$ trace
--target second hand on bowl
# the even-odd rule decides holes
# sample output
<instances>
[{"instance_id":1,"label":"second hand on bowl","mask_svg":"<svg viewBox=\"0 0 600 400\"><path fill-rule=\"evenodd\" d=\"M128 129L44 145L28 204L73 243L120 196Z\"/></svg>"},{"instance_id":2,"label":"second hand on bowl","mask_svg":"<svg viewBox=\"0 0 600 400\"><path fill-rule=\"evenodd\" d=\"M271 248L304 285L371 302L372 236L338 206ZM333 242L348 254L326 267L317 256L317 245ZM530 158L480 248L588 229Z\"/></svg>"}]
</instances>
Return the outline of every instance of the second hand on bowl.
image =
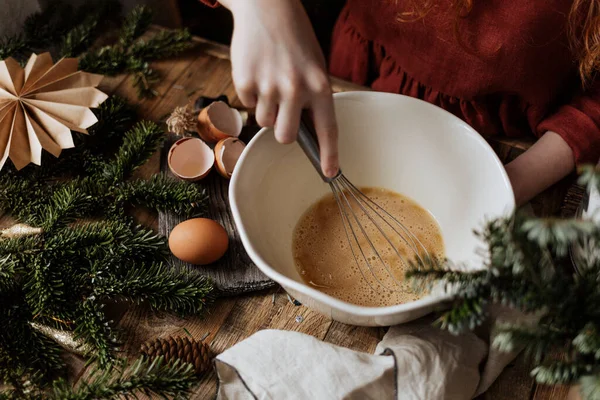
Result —
<instances>
[{"instance_id":1,"label":"second hand on bowl","mask_svg":"<svg viewBox=\"0 0 600 400\"><path fill-rule=\"evenodd\" d=\"M328 183L335 199L343 224L345 233L357 267L367 284L375 291L377 285L391 291L401 291L401 284L393 272L393 263L385 261L382 255L386 252L384 246L391 250L397 261L407 268L412 261L422 265L427 260L432 258L429 252L419 239L402 223L366 195L345 177L341 170L332 178L326 177L322 172L319 149L315 128L309 115L303 113L300 123L297 141L300 146L324 182ZM392 281L395 287L390 287L381 281ZM402 247L409 251L401 251Z\"/></svg>"}]
</instances>

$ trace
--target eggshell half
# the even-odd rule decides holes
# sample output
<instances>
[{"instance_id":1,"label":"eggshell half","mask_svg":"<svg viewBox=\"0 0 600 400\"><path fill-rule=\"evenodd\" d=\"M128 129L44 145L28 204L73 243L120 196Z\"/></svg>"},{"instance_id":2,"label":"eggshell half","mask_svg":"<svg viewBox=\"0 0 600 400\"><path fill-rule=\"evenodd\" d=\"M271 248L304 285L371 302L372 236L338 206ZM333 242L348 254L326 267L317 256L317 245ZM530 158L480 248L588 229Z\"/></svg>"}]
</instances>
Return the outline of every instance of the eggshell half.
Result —
<instances>
[{"instance_id":1,"label":"eggshell half","mask_svg":"<svg viewBox=\"0 0 600 400\"><path fill-rule=\"evenodd\" d=\"M204 218L194 218L180 223L174 227L169 236L169 247L173 255L185 262L197 265L203 265L212 264L223 256L228 249L229 239L226 230L217 222L213 220Z\"/></svg>"},{"instance_id":2,"label":"eggshell half","mask_svg":"<svg viewBox=\"0 0 600 400\"><path fill-rule=\"evenodd\" d=\"M184 180L191 181L197 181L207 176L213 166L215 159L214 154L208 145L198 138L182 138L173 144L168 153L168 165L173 174Z\"/></svg>"},{"instance_id":3,"label":"eggshell half","mask_svg":"<svg viewBox=\"0 0 600 400\"><path fill-rule=\"evenodd\" d=\"M239 158L246 147L242 141L236 138L221 139L214 148L216 168L220 175L226 178L230 178Z\"/></svg>"},{"instance_id":4,"label":"eggshell half","mask_svg":"<svg viewBox=\"0 0 600 400\"><path fill-rule=\"evenodd\" d=\"M230 107L225 103L221 101L216 101L200 111L198 118L198 132L201 138L210 143L214 143L220 140L230 137L239 137L243 126L243 118L239 111Z\"/></svg>"}]
</instances>

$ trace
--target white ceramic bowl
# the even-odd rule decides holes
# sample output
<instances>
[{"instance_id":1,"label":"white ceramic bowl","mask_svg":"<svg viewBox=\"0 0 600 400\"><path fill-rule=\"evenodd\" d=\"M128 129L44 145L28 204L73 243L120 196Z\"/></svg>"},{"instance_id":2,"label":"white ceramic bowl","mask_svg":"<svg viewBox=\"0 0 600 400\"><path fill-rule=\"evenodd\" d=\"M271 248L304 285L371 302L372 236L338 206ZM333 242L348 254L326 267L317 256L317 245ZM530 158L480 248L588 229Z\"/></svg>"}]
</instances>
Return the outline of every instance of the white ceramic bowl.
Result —
<instances>
[{"instance_id":1,"label":"white ceramic bowl","mask_svg":"<svg viewBox=\"0 0 600 400\"><path fill-rule=\"evenodd\" d=\"M501 162L481 136L463 121L438 107L416 99L394 94L371 92L348 92L334 95L335 107L339 128L340 163L345 176L358 186L374 186L388 188L408 196L430 211L440 225L445 244L447 257L454 262L466 263L474 268L481 268L481 263L476 251L482 246L472 231L482 227L485 220L503 215L514 210L514 198L511 186ZM296 270L292 254L292 238L295 225L307 208L329 191L329 186L322 181L298 145L280 145L275 141L272 129L262 129L249 144L239 160L232 178L229 191L232 212L243 243L251 259L265 274L280 284L294 297L304 304L338 321L355 325L386 326L409 321L428 313L443 297L439 295L430 295L413 302L387 307L362 307L337 300L305 284Z\"/></svg>"}]
</instances>

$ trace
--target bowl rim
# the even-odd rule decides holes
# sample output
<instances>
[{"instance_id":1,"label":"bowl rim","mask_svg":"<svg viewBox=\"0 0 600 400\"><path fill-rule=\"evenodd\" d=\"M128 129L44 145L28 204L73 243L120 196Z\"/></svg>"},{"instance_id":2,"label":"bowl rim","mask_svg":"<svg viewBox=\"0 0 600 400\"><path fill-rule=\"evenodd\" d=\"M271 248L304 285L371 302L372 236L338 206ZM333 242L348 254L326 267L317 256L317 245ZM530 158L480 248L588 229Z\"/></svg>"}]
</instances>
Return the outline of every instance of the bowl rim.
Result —
<instances>
[{"instance_id":1,"label":"bowl rim","mask_svg":"<svg viewBox=\"0 0 600 400\"><path fill-rule=\"evenodd\" d=\"M232 215L243 245L249 256L263 273L284 287L288 287L332 308L360 317L378 317L401 313L407 311L412 311L438 304L453 297L450 293L443 293L433 295L429 294L415 301L384 307L369 307L352 304L326 294L305 284L296 281L280 273L273 268L264 260L250 240L246 231L244 223L238 207L238 201L237 190L240 179L240 171L250 153L262 137L272 130L272 128L262 128L250 141L238 161L230 181L229 192L229 198ZM510 193L509 200L506 206L507 212L512 212L515 208L514 191L502 162L489 144L474 128L453 114L435 105L420 99L404 95L392 93L369 91L347 91L333 94L334 99L348 99L363 100L370 97L384 97L395 98L402 97L406 100L422 103L440 113L440 111L461 124L465 128L466 134L478 141L483 147L488 149L491 154L493 163L500 167L501 176Z\"/></svg>"}]
</instances>

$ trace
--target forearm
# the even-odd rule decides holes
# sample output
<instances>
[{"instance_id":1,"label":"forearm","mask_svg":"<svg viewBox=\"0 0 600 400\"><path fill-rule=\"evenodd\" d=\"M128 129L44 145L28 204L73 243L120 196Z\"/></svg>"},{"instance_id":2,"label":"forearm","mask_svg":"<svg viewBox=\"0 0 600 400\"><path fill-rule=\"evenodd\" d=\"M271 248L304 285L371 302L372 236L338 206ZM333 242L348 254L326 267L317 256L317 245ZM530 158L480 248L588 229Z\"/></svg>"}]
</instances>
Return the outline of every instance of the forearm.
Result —
<instances>
[{"instance_id":1,"label":"forearm","mask_svg":"<svg viewBox=\"0 0 600 400\"><path fill-rule=\"evenodd\" d=\"M554 132L546 132L530 149L505 166L515 193L515 198L518 206L524 204L540 193L572 172L575 167L575 164L573 152L566 142L559 135Z\"/></svg>"}]
</instances>

